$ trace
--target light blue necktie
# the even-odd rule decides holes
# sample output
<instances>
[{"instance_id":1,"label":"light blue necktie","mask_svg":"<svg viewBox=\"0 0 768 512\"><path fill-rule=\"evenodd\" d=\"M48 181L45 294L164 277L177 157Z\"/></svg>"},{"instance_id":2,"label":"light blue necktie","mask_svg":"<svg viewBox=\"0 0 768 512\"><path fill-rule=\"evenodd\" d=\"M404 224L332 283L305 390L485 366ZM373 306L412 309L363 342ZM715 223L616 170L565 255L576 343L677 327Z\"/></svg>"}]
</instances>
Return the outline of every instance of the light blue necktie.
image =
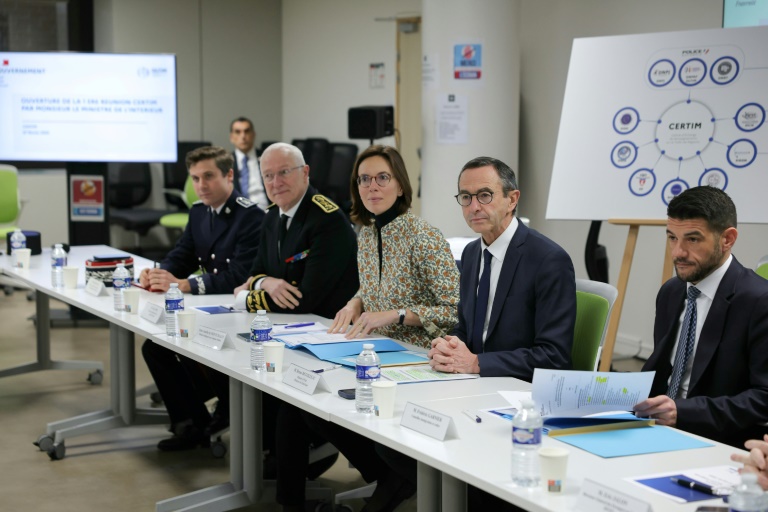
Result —
<instances>
[{"instance_id":1,"label":"light blue necktie","mask_svg":"<svg viewBox=\"0 0 768 512\"><path fill-rule=\"evenodd\" d=\"M241 194L246 197L248 197L249 185L249 177L248 160L248 156L244 155L241 166L240 173L240 184Z\"/></svg>"},{"instance_id":2,"label":"light blue necktie","mask_svg":"<svg viewBox=\"0 0 768 512\"><path fill-rule=\"evenodd\" d=\"M679 340L674 362L673 370L667 394L670 398L674 399L678 398L680 387L687 364L693 351L696 333L697 313L696 299L701 294L700 290L693 286L689 286L687 294L688 298Z\"/></svg>"}]
</instances>

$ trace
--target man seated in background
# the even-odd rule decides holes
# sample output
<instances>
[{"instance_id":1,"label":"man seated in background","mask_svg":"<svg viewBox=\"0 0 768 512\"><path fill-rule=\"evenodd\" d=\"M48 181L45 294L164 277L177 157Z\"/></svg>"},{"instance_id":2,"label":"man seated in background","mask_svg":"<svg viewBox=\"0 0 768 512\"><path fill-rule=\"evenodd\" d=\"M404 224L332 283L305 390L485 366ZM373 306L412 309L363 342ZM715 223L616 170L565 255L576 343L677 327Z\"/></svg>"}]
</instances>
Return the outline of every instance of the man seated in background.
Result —
<instances>
[{"instance_id":1,"label":"man seated in background","mask_svg":"<svg viewBox=\"0 0 768 512\"><path fill-rule=\"evenodd\" d=\"M642 371L656 371L650 398L634 406L635 415L654 418L659 424L673 427L741 448L747 439L760 439L765 430L764 424L768 419L768 282L742 265L730 254L738 236L736 209L730 197L720 189L704 186L688 189L670 201L668 206L667 236L677 275L664 284L657 295L654 331L654 349Z\"/></svg>"},{"instance_id":2,"label":"man seated in background","mask_svg":"<svg viewBox=\"0 0 768 512\"><path fill-rule=\"evenodd\" d=\"M142 286L155 291L167 292L171 283L178 283L181 292L196 294L227 294L247 277L247 270L255 259L264 212L248 199L234 191L231 155L222 147L202 147L189 152L186 157L186 164L199 200L190 208L188 224L176 245L161 262L160 268L143 269L138 278ZM169 413L173 437L159 442L158 448L165 451L182 450L208 444L209 434L228 426L229 415L228 398L228 378L224 374L203 366L188 358L148 340L142 345L142 353ZM212 419L204 403L215 395L219 401Z\"/></svg>"},{"instance_id":3,"label":"man seated in background","mask_svg":"<svg viewBox=\"0 0 768 512\"><path fill-rule=\"evenodd\" d=\"M265 211L270 203L267 196L265 186L261 174L254 144L255 144L256 133L252 121L245 117L239 117L230 123L230 141L234 147L232 154L235 163L234 167L234 188L242 195L251 199L260 208Z\"/></svg>"}]
</instances>

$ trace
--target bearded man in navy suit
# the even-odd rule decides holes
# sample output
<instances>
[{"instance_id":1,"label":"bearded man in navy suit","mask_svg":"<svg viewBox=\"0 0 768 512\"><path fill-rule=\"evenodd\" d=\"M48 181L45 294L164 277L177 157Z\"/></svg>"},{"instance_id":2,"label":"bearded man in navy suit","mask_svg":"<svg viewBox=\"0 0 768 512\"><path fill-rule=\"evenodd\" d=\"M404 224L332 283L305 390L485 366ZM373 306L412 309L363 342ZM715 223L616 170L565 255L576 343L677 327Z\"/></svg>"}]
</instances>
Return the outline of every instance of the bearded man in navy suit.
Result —
<instances>
[{"instance_id":1,"label":"bearded man in navy suit","mask_svg":"<svg viewBox=\"0 0 768 512\"><path fill-rule=\"evenodd\" d=\"M663 285L657 296L654 332L654 350L642 370L656 372L649 399L635 405L636 415L655 418L657 423L678 428L741 448L747 439L762 438L768 416L768 281L741 265L731 253L738 235L736 209L730 197L720 189L705 186L688 189L670 201L668 207L667 236L677 275Z\"/></svg>"}]
</instances>

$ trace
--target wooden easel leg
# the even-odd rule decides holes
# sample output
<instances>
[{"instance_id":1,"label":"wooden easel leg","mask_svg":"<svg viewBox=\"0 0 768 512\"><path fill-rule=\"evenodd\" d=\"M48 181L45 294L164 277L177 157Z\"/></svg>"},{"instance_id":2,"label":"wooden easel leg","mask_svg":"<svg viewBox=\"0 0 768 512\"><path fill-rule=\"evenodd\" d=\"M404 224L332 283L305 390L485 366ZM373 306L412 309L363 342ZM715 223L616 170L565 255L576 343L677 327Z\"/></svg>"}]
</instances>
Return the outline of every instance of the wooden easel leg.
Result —
<instances>
[{"instance_id":1,"label":"wooden easel leg","mask_svg":"<svg viewBox=\"0 0 768 512\"><path fill-rule=\"evenodd\" d=\"M629 230L617 286L618 294L609 322L608 330L603 348L599 371L610 371L613 353L627 287L639 230L639 224L630 224Z\"/></svg>"}]
</instances>

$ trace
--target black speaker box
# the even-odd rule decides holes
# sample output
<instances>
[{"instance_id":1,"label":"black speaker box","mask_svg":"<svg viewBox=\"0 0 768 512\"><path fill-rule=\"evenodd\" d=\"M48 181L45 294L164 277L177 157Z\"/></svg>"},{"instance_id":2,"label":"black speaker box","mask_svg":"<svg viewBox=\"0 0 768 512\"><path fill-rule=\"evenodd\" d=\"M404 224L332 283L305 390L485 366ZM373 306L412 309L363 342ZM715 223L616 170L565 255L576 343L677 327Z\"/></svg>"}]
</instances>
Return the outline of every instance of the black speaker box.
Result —
<instances>
[{"instance_id":1,"label":"black speaker box","mask_svg":"<svg viewBox=\"0 0 768 512\"><path fill-rule=\"evenodd\" d=\"M391 106L365 106L363 107L353 107L348 110L348 138L353 139L377 139L394 134L394 108Z\"/></svg>"},{"instance_id":2,"label":"black speaker box","mask_svg":"<svg viewBox=\"0 0 768 512\"><path fill-rule=\"evenodd\" d=\"M27 230L22 230L22 231L26 238L26 248L31 249L31 255L38 255L42 253L41 238L40 232ZM8 232L7 235L6 245L8 255L12 254L10 238L13 232Z\"/></svg>"}]
</instances>

